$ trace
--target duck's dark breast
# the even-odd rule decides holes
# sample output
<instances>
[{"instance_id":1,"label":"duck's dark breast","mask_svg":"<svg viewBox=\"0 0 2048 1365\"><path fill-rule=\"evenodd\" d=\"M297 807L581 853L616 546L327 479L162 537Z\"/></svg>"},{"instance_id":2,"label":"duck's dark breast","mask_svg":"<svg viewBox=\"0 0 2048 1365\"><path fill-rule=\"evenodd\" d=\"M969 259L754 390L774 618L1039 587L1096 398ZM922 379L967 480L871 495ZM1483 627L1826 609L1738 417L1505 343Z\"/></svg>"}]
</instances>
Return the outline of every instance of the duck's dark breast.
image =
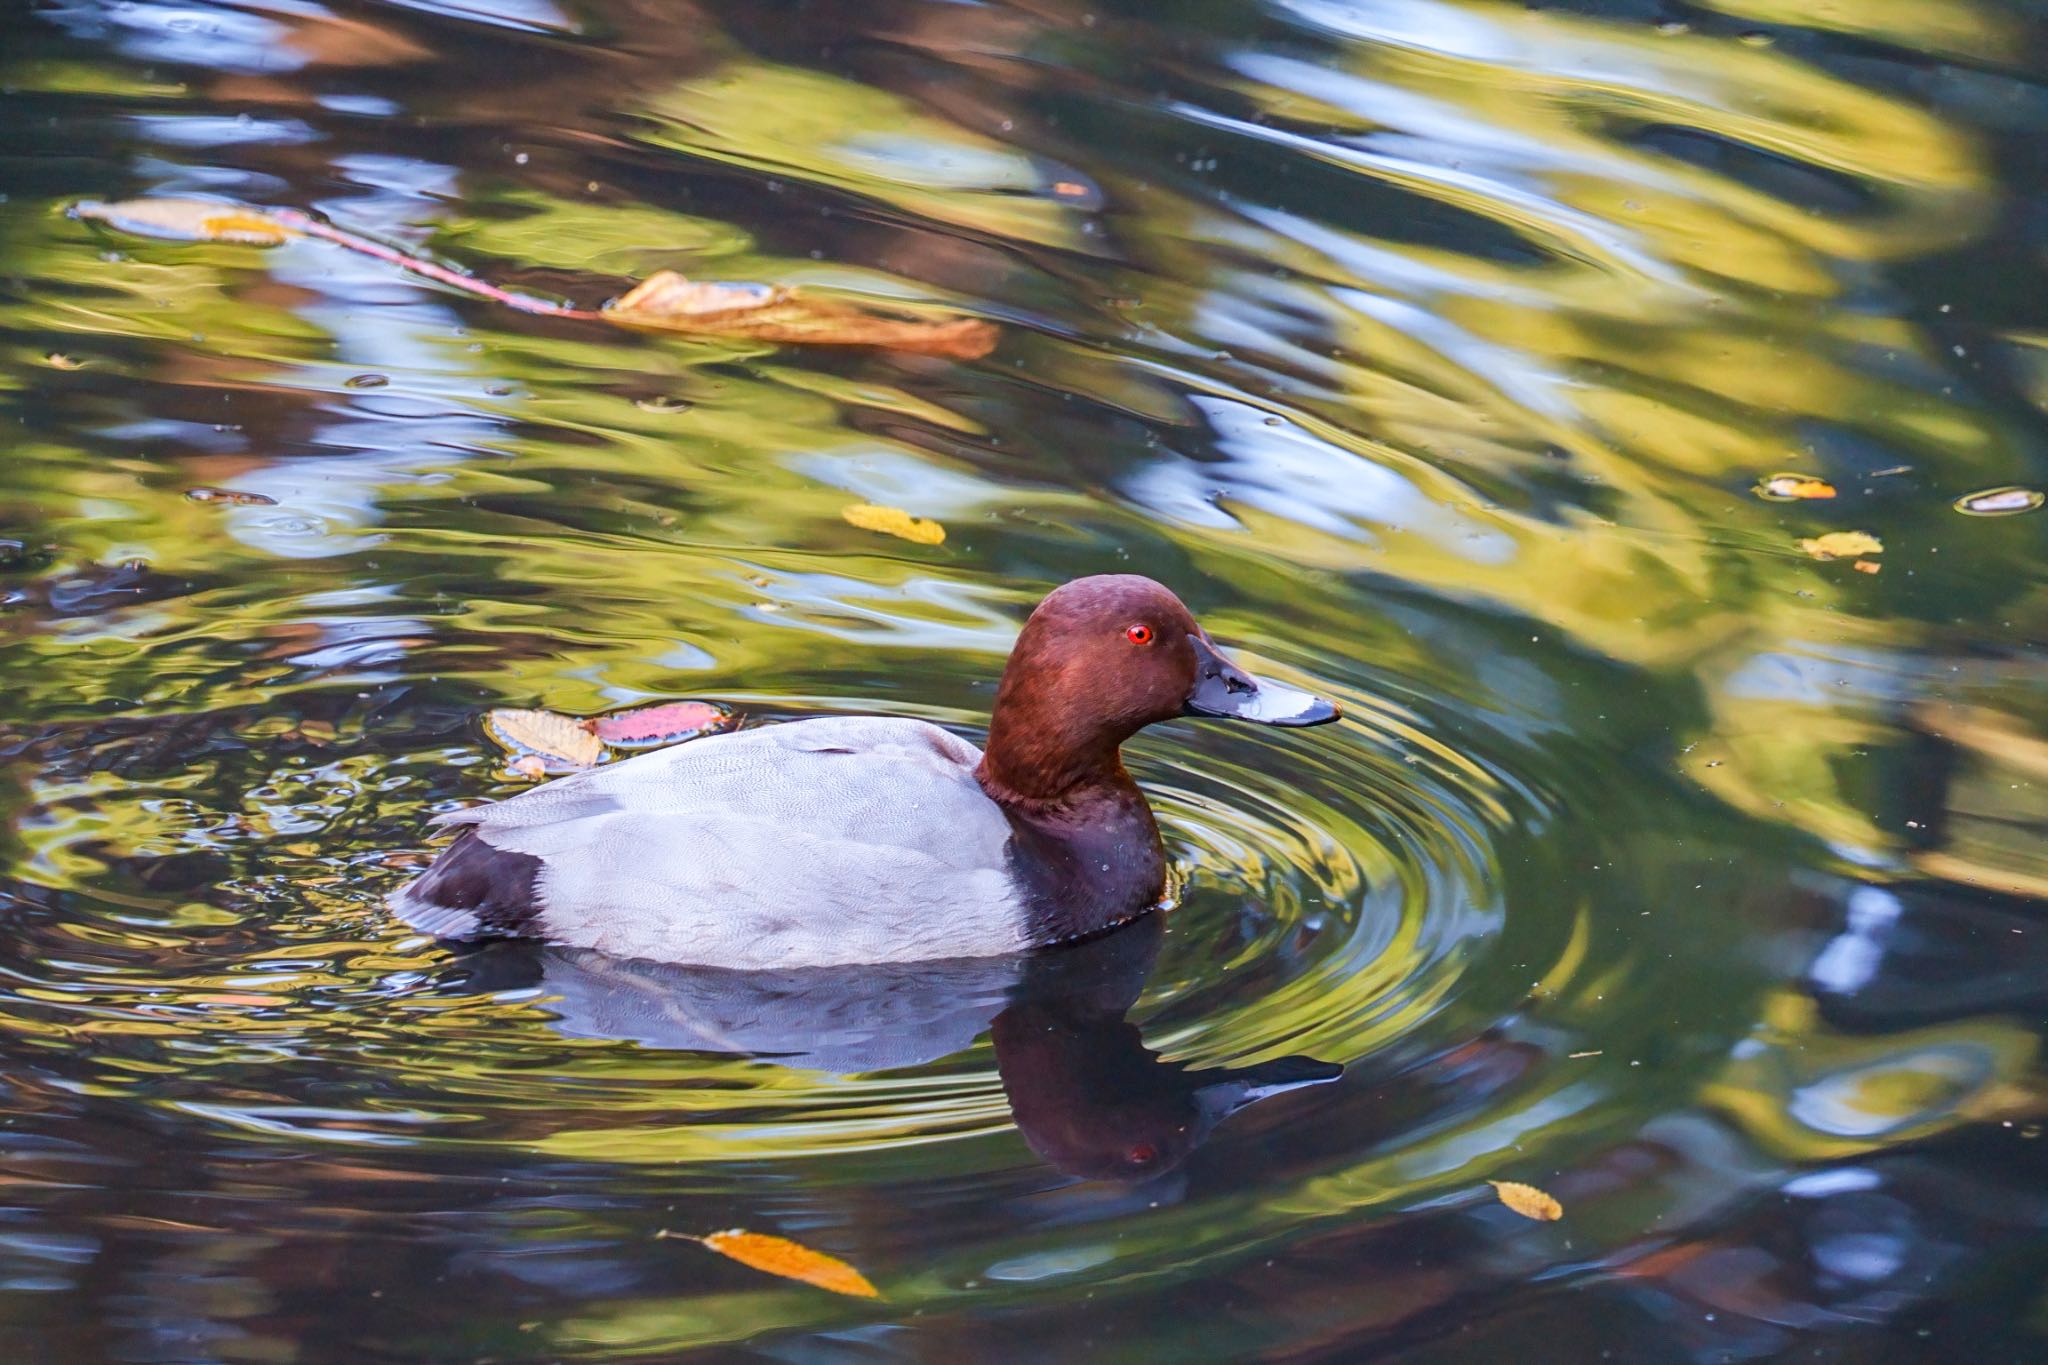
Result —
<instances>
[{"instance_id":1,"label":"duck's dark breast","mask_svg":"<svg viewBox=\"0 0 2048 1365\"><path fill-rule=\"evenodd\" d=\"M1142 796L1133 786L1127 793L1116 790L1052 820L1034 820L1015 811L1007 812L1014 832L1009 845L1009 871L1024 900L1030 943L1043 946L1090 936L1143 914L1157 905L1165 885L1165 858L1156 823Z\"/></svg>"}]
</instances>

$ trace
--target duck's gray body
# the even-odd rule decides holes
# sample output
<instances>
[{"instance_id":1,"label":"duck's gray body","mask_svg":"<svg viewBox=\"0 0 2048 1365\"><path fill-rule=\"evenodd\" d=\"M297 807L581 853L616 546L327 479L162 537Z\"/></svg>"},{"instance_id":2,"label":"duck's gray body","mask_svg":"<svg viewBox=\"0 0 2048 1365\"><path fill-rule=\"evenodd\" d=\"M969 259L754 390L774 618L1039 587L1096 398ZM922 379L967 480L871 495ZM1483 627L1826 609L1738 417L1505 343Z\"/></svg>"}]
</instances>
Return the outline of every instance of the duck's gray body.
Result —
<instances>
[{"instance_id":1,"label":"duck's gray body","mask_svg":"<svg viewBox=\"0 0 2048 1365\"><path fill-rule=\"evenodd\" d=\"M515 933L629 958L757 970L1015 953L1032 945L1030 898L1011 858L1013 825L973 776L982 754L975 746L931 724L908 719L849 717L789 722L691 742L545 784L504 801L446 814L438 822L464 828L463 840L430 871L395 895L393 907L413 925L443 938Z\"/></svg>"}]
</instances>

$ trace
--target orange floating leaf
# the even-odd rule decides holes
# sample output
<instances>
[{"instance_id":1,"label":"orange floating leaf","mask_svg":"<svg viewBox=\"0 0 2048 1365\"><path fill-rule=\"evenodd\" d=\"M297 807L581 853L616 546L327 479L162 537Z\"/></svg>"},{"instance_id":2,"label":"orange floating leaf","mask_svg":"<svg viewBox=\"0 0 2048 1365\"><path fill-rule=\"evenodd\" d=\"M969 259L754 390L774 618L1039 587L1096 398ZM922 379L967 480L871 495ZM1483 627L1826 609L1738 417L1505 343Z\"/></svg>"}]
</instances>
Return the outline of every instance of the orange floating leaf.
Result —
<instances>
[{"instance_id":1,"label":"orange floating leaf","mask_svg":"<svg viewBox=\"0 0 2048 1365\"><path fill-rule=\"evenodd\" d=\"M1835 498L1838 492L1833 485L1815 476L1793 473L1780 473L1768 476L1757 483L1754 490L1758 496L1771 500L1785 501Z\"/></svg>"},{"instance_id":2,"label":"orange floating leaf","mask_svg":"<svg viewBox=\"0 0 2048 1365\"><path fill-rule=\"evenodd\" d=\"M1488 1181L1503 1204L1513 1211L1527 1218L1539 1221L1555 1221L1563 1216L1563 1208L1556 1199L1539 1188L1518 1182Z\"/></svg>"},{"instance_id":3,"label":"orange floating leaf","mask_svg":"<svg viewBox=\"0 0 2048 1365\"><path fill-rule=\"evenodd\" d=\"M495 709L487 714L484 728L493 739L519 759L537 758L545 772L576 771L596 765L603 758L604 748L589 722L543 710ZM515 770L529 772L532 765L515 766Z\"/></svg>"},{"instance_id":4,"label":"orange floating leaf","mask_svg":"<svg viewBox=\"0 0 2048 1365\"><path fill-rule=\"evenodd\" d=\"M1876 561L1859 559L1852 562L1852 567L1855 571L1867 574L1878 574L1881 570L1881 564Z\"/></svg>"},{"instance_id":5,"label":"orange floating leaf","mask_svg":"<svg viewBox=\"0 0 2048 1365\"><path fill-rule=\"evenodd\" d=\"M729 708L704 701L681 701L646 706L599 717L594 722L596 736L605 744L622 748L655 747L675 743L731 728L736 720Z\"/></svg>"},{"instance_id":6,"label":"orange floating leaf","mask_svg":"<svg viewBox=\"0 0 2048 1365\"><path fill-rule=\"evenodd\" d=\"M784 343L878 347L960 359L978 359L995 345L996 327L968 317L937 321L891 316L833 299L815 298L789 286L692 281L672 271L659 271L602 310L603 319L625 326Z\"/></svg>"},{"instance_id":7,"label":"orange floating leaf","mask_svg":"<svg viewBox=\"0 0 2048 1365\"><path fill-rule=\"evenodd\" d=\"M846 1263L785 1238L731 1228L699 1238L688 1238L723 1256L766 1273L806 1283L842 1295L879 1299L879 1291L857 1270Z\"/></svg>"},{"instance_id":8,"label":"orange floating leaf","mask_svg":"<svg viewBox=\"0 0 2048 1365\"><path fill-rule=\"evenodd\" d=\"M1815 559L1828 560L1882 553L1884 546L1877 537L1863 531L1838 531L1811 538L1804 538L1799 541L1800 548Z\"/></svg>"},{"instance_id":9,"label":"orange floating leaf","mask_svg":"<svg viewBox=\"0 0 2048 1365\"><path fill-rule=\"evenodd\" d=\"M842 519L859 528L893 535L918 544L937 545L944 542L946 534L943 526L933 520L917 518L899 508L870 504L854 504L842 509Z\"/></svg>"},{"instance_id":10,"label":"orange floating leaf","mask_svg":"<svg viewBox=\"0 0 2048 1365\"><path fill-rule=\"evenodd\" d=\"M177 240L230 242L268 246L277 245L301 234L295 229L260 209L209 201L173 198L153 198L112 202L86 201L75 205L71 211L77 217L105 222L122 231Z\"/></svg>"}]
</instances>

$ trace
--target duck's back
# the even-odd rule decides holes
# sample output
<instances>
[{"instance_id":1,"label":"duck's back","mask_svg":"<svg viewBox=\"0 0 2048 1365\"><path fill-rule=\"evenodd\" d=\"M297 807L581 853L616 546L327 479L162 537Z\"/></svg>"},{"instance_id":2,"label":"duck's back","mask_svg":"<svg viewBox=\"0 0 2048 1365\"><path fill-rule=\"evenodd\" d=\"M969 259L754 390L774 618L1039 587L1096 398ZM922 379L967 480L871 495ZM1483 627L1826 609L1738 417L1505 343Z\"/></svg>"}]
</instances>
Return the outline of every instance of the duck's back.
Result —
<instances>
[{"instance_id":1,"label":"duck's back","mask_svg":"<svg viewBox=\"0 0 2048 1365\"><path fill-rule=\"evenodd\" d=\"M997 954L1028 947L1025 900L1008 869L1009 822L972 775L981 755L973 745L922 721L881 718L831 718L773 725L695 741L559 780L507 800L442 816L442 822L466 827L455 846L393 900L401 915L428 932L450 937L514 932L627 957L748 968L791 967Z\"/></svg>"}]
</instances>

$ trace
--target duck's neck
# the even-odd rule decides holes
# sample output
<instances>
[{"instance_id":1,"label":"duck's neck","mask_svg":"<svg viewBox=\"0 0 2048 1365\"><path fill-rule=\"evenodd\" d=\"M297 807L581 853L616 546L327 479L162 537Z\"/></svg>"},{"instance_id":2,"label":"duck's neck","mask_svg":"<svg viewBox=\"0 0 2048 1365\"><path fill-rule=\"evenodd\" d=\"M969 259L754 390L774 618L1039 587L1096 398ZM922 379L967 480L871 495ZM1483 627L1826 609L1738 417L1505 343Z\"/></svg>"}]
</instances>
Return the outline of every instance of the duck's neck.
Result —
<instances>
[{"instance_id":1,"label":"duck's neck","mask_svg":"<svg viewBox=\"0 0 2048 1365\"><path fill-rule=\"evenodd\" d=\"M1079 727L1048 709L1012 695L1007 676L990 725L989 742L975 776L989 796L1007 809L1050 811L1110 793L1137 792L1122 764L1119 749L1123 734Z\"/></svg>"}]
</instances>

